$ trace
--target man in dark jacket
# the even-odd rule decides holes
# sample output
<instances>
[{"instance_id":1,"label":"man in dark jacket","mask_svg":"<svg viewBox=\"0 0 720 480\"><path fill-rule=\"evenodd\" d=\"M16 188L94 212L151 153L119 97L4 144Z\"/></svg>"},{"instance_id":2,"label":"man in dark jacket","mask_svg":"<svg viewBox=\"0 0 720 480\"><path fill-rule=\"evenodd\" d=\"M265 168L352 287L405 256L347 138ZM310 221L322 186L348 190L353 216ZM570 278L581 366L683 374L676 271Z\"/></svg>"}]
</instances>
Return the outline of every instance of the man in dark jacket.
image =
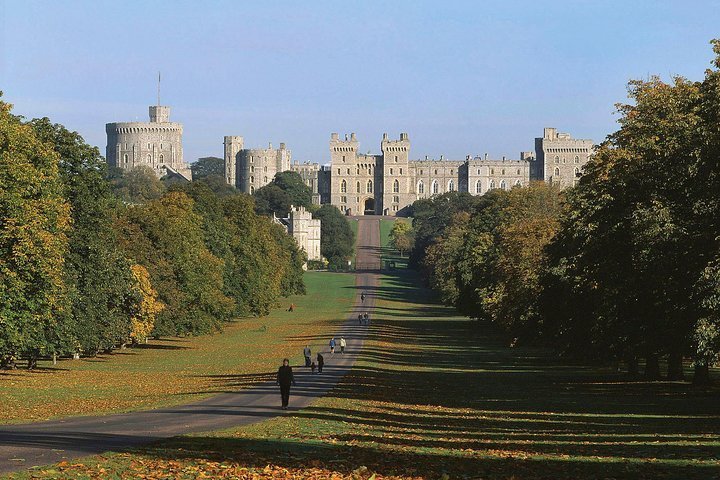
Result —
<instances>
[{"instance_id":1,"label":"man in dark jacket","mask_svg":"<svg viewBox=\"0 0 720 480\"><path fill-rule=\"evenodd\" d=\"M279 369L277 375L277 382L280 386L282 405L282 410L287 410L289 401L289 397L291 384L295 386L295 382L292 369L289 365L289 361L286 357L283 361L283 365Z\"/></svg>"},{"instance_id":2,"label":"man in dark jacket","mask_svg":"<svg viewBox=\"0 0 720 480\"><path fill-rule=\"evenodd\" d=\"M321 353L318 353L317 356L317 360L318 372L321 373L322 373L324 365L324 358Z\"/></svg>"}]
</instances>

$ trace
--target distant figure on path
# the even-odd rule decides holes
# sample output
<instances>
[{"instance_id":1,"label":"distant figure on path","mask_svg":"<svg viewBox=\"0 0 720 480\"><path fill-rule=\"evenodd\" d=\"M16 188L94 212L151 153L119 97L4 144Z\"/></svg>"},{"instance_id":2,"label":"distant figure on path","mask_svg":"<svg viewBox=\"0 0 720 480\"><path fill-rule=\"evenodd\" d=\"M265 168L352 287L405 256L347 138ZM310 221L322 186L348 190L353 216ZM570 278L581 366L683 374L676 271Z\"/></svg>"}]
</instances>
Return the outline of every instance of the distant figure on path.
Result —
<instances>
[{"instance_id":1,"label":"distant figure on path","mask_svg":"<svg viewBox=\"0 0 720 480\"><path fill-rule=\"evenodd\" d=\"M305 358L305 365L306 367L310 367L311 363L311 350L308 344L307 346L303 349L303 353Z\"/></svg>"},{"instance_id":2,"label":"distant figure on path","mask_svg":"<svg viewBox=\"0 0 720 480\"><path fill-rule=\"evenodd\" d=\"M329 344L330 350L332 355L333 354L334 354L336 343L334 336L330 341Z\"/></svg>"},{"instance_id":3,"label":"distant figure on path","mask_svg":"<svg viewBox=\"0 0 720 480\"><path fill-rule=\"evenodd\" d=\"M283 361L283 365L279 369L277 375L277 383L280 387L282 404L282 409L287 410L289 402L289 397L291 384L295 386L295 382L292 369L289 365L289 361L286 357Z\"/></svg>"},{"instance_id":4,"label":"distant figure on path","mask_svg":"<svg viewBox=\"0 0 720 480\"><path fill-rule=\"evenodd\" d=\"M312 374L314 374L316 369L316 363L313 361L311 364L311 370Z\"/></svg>"},{"instance_id":5,"label":"distant figure on path","mask_svg":"<svg viewBox=\"0 0 720 480\"><path fill-rule=\"evenodd\" d=\"M362 292L360 297L361 299L361 301L363 304L366 296L365 292Z\"/></svg>"},{"instance_id":6,"label":"distant figure on path","mask_svg":"<svg viewBox=\"0 0 720 480\"><path fill-rule=\"evenodd\" d=\"M317 359L318 373L322 373L324 365L324 358L321 353L318 353L317 355Z\"/></svg>"},{"instance_id":7,"label":"distant figure on path","mask_svg":"<svg viewBox=\"0 0 720 480\"><path fill-rule=\"evenodd\" d=\"M339 342L340 346L341 354L344 354L345 349L346 345L346 341L344 337L341 337Z\"/></svg>"},{"instance_id":8,"label":"distant figure on path","mask_svg":"<svg viewBox=\"0 0 720 480\"><path fill-rule=\"evenodd\" d=\"M295 308L295 307L294 303L291 303L288 309L289 312L294 312Z\"/></svg>"},{"instance_id":9,"label":"distant figure on path","mask_svg":"<svg viewBox=\"0 0 720 480\"><path fill-rule=\"evenodd\" d=\"M361 325L363 324L363 316L364 315L360 314L358 316L358 324Z\"/></svg>"},{"instance_id":10,"label":"distant figure on path","mask_svg":"<svg viewBox=\"0 0 720 480\"><path fill-rule=\"evenodd\" d=\"M366 325L369 325L369 317L368 313L364 313L364 321Z\"/></svg>"}]
</instances>

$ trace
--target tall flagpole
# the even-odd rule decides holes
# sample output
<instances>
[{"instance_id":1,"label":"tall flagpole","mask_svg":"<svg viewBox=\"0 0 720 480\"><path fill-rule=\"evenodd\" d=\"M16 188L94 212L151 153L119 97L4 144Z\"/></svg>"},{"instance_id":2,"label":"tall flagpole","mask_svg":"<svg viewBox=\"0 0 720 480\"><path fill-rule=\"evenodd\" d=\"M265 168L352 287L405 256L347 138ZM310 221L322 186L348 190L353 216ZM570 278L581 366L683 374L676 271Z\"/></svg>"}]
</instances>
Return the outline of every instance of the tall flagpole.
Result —
<instances>
[{"instance_id":1,"label":"tall flagpole","mask_svg":"<svg viewBox=\"0 0 720 480\"><path fill-rule=\"evenodd\" d=\"M160 90L161 74L159 70L158 74L158 78L157 95L157 105L160 106Z\"/></svg>"}]
</instances>

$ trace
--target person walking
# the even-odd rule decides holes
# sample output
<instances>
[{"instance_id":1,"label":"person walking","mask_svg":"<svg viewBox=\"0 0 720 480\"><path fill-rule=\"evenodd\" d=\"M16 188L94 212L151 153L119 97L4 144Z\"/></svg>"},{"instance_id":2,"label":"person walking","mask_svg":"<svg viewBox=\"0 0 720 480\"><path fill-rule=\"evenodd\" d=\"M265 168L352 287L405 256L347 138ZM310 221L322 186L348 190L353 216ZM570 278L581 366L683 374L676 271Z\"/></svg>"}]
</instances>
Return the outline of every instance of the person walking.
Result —
<instances>
[{"instance_id":1,"label":"person walking","mask_svg":"<svg viewBox=\"0 0 720 480\"><path fill-rule=\"evenodd\" d=\"M309 345L305 345L307 346L303 349L303 352L305 360L305 366L310 368L311 364L311 350Z\"/></svg>"},{"instance_id":2,"label":"person walking","mask_svg":"<svg viewBox=\"0 0 720 480\"><path fill-rule=\"evenodd\" d=\"M341 337L339 342L341 354L344 354L345 349L346 345L346 341L344 337Z\"/></svg>"},{"instance_id":3,"label":"person walking","mask_svg":"<svg viewBox=\"0 0 720 480\"><path fill-rule=\"evenodd\" d=\"M318 352L317 357L317 361L318 373L322 373L324 365L324 358L322 354Z\"/></svg>"},{"instance_id":4,"label":"person walking","mask_svg":"<svg viewBox=\"0 0 720 480\"><path fill-rule=\"evenodd\" d=\"M358 324L361 325L363 324L363 316L364 315L360 314L358 316Z\"/></svg>"},{"instance_id":5,"label":"person walking","mask_svg":"<svg viewBox=\"0 0 720 480\"><path fill-rule=\"evenodd\" d=\"M366 297L365 292L362 292L360 297L361 299L361 303L364 303L365 297Z\"/></svg>"},{"instance_id":6,"label":"person walking","mask_svg":"<svg viewBox=\"0 0 720 480\"><path fill-rule=\"evenodd\" d=\"M336 343L334 336L330 341L329 344L331 354L334 354Z\"/></svg>"},{"instance_id":7,"label":"person walking","mask_svg":"<svg viewBox=\"0 0 720 480\"><path fill-rule=\"evenodd\" d=\"M364 323L367 325L369 325L369 317L368 313L364 313Z\"/></svg>"},{"instance_id":8,"label":"person walking","mask_svg":"<svg viewBox=\"0 0 720 480\"><path fill-rule=\"evenodd\" d=\"M281 395L282 407L283 411L288 409L289 399L291 384L295 386L295 382L292 369L289 365L289 360L285 358L281 367L279 367L277 375L277 383L280 387Z\"/></svg>"}]
</instances>

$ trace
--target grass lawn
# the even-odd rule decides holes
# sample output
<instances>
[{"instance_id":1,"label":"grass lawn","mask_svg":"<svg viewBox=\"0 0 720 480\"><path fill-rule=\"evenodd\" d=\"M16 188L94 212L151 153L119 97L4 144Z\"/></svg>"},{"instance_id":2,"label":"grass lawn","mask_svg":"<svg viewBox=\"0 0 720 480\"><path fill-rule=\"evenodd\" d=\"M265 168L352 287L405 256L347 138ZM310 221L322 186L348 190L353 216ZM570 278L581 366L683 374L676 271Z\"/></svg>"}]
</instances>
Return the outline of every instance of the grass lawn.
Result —
<instances>
[{"instance_id":1,"label":"grass lawn","mask_svg":"<svg viewBox=\"0 0 720 480\"><path fill-rule=\"evenodd\" d=\"M302 362L303 337L327 332L328 324L337 324L344 320L354 297L354 275L322 272L306 272L305 277L308 295L282 299L283 307L266 317L241 319L226 326L223 333L201 337L169 338L94 358L60 361L55 367L49 362L42 362L37 370L30 372L22 370L0 372L0 397L3 406L0 410L0 423L38 420L61 416L126 411L188 402L217 391L226 376L245 374L248 386L265 373L274 371L282 358L286 356L294 363ZM290 303L296 303L296 312L285 311Z\"/></svg>"},{"instance_id":2,"label":"grass lawn","mask_svg":"<svg viewBox=\"0 0 720 480\"><path fill-rule=\"evenodd\" d=\"M351 259L353 267L356 265L356 253L357 249L358 227L358 220L353 218L346 218L354 235L353 253Z\"/></svg>"},{"instance_id":3,"label":"grass lawn","mask_svg":"<svg viewBox=\"0 0 720 480\"><path fill-rule=\"evenodd\" d=\"M407 268L408 256L406 252L404 256L400 256L398 251L390 247L390 233L396 221L411 223L412 219L399 217L393 220L387 219L380 219L381 262L385 269L388 262L395 262L395 268Z\"/></svg>"},{"instance_id":4,"label":"grass lawn","mask_svg":"<svg viewBox=\"0 0 720 480\"><path fill-rule=\"evenodd\" d=\"M129 453L90 457L76 463L52 467L50 473L33 472L33 478L111 478L135 478L145 474L158 478L197 478L201 474L216 478L371 478L482 478L501 479L658 478L701 479L716 478L720 471L720 416L718 389L697 389L682 382L637 382L605 370L564 363L540 348L510 348L507 341L489 326L455 316L451 310L433 303L430 292L417 287L413 271L402 270L386 275L374 294L379 302L364 349L354 369L333 392L304 410L239 429L180 437ZM30 478L26 473L12 478Z\"/></svg>"}]
</instances>

